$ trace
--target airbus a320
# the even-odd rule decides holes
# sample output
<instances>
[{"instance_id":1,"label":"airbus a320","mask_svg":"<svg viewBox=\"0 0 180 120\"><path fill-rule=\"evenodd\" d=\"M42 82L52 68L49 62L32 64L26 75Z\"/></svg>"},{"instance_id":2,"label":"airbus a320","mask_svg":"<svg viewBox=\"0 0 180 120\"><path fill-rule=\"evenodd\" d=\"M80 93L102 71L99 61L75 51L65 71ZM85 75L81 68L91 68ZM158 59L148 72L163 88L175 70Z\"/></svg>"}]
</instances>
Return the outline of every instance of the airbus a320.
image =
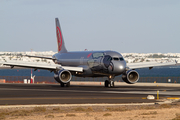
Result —
<instances>
[{"instance_id":1,"label":"airbus a320","mask_svg":"<svg viewBox=\"0 0 180 120\"><path fill-rule=\"evenodd\" d=\"M55 18L57 39L58 53L57 53L51 57L33 56L28 55L26 56L40 58L49 59L53 60L55 64L54 65L44 64L36 64L32 62L22 62L18 61L16 62L8 61L0 62L4 65L10 66L13 68L14 66L30 68L34 68L35 70L39 69L43 69L53 71L54 73L54 79L58 82L59 82L61 87L67 86L68 87L70 86L70 82L72 78L72 75L80 77L107 77L107 79L104 83L105 87L114 87L114 83L113 79L118 75L122 75L122 77L123 81L129 84L133 84L137 82L139 79L139 75L137 71L134 69L143 68L152 68L156 66L161 66L174 65L177 63L175 62L160 63L154 62L132 63L127 64L122 55L119 53L115 51L84 51L72 52L68 52L65 46L64 40L62 34L58 18Z\"/></svg>"}]
</instances>

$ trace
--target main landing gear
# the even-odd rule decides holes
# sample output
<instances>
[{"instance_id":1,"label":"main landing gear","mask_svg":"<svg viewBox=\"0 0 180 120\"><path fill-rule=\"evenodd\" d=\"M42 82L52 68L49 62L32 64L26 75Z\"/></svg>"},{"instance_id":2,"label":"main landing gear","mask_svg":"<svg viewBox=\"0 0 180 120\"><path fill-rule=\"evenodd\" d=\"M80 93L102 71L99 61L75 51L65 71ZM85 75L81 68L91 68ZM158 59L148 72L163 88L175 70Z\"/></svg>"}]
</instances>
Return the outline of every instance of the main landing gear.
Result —
<instances>
[{"instance_id":1,"label":"main landing gear","mask_svg":"<svg viewBox=\"0 0 180 120\"><path fill-rule=\"evenodd\" d=\"M113 76L109 76L108 79L110 80L105 80L105 85L104 83L105 87L114 87L114 81L111 79L115 78Z\"/></svg>"},{"instance_id":2,"label":"main landing gear","mask_svg":"<svg viewBox=\"0 0 180 120\"><path fill-rule=\"evenodd\" d=\"M62 87L66 87L64 86L69 87L70 87L70 82L66 83L60 83L61 88Z\"/></svg>"}]
</instances>

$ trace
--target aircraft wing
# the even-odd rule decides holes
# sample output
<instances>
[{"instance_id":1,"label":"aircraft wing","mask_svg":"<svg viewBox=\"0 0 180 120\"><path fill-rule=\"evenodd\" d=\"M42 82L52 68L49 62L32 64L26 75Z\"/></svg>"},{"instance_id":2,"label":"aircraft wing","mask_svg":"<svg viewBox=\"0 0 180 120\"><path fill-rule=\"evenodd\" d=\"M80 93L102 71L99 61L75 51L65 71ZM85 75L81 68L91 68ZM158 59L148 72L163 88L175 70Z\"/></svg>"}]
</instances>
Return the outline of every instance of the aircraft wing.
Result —
<instances>
[{"instance_id":1,"label":"aircraft wing","mask_svg":"<svg viewBox=\"0 0 180 120\"><path fill-rule=\"evenodd\" d=\"M127 63L127 67L130 69L134 69L143 68L150 68L150 69L154 67L157 67L160 66L158 67L163 66L173 66L177 64L176 62L168 62L164 63L152 62L143 62L141 63Z\"/></svg>"},{"instance_id":2,"label":"aircraft wing","mask_svg":"<svg viewBox=\"0 0 180 120\"><path fill-rule=\"evenodd\" d=\"M3 62L5 61L2 62L1 60L0 64L8 66L11 66L11 68L16 67L23 67L28 68L41 69L50 70L52 71L61 69L65 69L70 71L74 71L81 72L83 71L83 68L81 67L77 67L63 66L55 64L41 63L28 62L16 61L7 61Z\"/></svg>"}]
</instances>

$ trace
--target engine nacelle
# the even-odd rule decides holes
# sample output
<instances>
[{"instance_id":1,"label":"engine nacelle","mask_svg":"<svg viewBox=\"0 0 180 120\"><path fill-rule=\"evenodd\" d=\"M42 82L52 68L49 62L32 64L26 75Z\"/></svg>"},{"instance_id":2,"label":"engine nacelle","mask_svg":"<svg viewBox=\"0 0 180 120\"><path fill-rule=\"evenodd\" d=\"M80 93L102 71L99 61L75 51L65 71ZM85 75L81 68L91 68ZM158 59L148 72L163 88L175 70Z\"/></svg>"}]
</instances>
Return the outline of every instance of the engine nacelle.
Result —
<instances>
[{"instance_id":1,"label":"engine nacelle","mask_svg":"<svg viewBox=\"0 0 180 120\"><path fill-rule=\"evenodd\" d=\"M133 70L127 70L129 71L125 71L127 72L123 74L122 77L123 81L129 84L133 84L137 82L139 79L139 75L137 71Z\"/></svg>"},{"instance_id":2,"label":"engine nacelle","mask_svg":"<svg viewBox=\"0 0 180 120\"><path fill-rule=\"evenodd\" d=\"M57 71L59 72L54 74L54 78L57 82L62 83L66 83L70 82L70 81L72 77L71 72L67 70L59 70L61 71Z\"/></svg>"}]
</instances>

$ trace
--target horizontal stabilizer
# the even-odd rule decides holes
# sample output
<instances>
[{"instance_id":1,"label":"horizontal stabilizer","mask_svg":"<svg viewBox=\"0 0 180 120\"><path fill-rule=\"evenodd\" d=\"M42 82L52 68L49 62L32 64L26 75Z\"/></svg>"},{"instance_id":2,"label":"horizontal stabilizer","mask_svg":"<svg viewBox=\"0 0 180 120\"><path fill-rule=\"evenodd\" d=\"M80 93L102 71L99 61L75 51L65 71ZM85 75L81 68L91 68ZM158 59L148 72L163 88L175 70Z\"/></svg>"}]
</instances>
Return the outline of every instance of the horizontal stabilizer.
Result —
<instances>
[{"instance_id":1,"label":"horizontal stabilizer","mask_svg":"<svg viewBox=\"0 0 180 120\"><path fill-rule=\"evenodd\" d=\"M22 55L28 57L40 58L47 59L51 59L52 60L56 58L48 57L38 56L26 55Z\"/></svg>"}]
</instances>

